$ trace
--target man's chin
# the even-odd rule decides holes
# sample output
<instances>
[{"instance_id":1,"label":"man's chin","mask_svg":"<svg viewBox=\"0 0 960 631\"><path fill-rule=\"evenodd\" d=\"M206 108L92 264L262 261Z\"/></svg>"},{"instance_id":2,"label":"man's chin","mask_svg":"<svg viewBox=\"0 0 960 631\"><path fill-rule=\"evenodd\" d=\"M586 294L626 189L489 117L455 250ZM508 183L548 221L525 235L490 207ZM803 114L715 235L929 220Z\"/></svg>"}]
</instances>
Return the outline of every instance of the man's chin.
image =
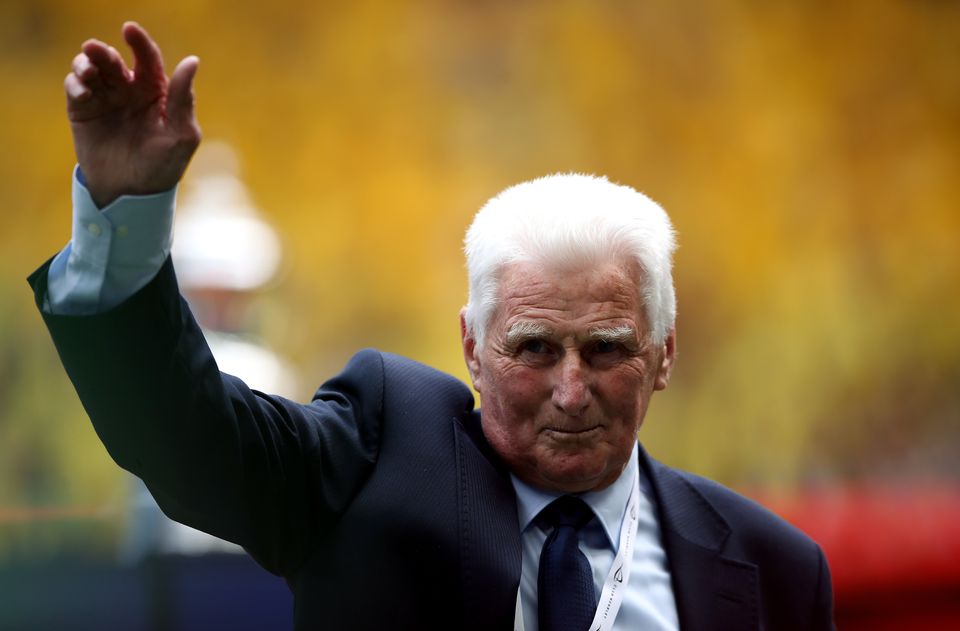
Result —
<instances>
[{"instance_id":1,"label":"man's chin","mask_svg":"<svg viewBox=\"0 0 960 631\"><path fill-rule=\"evenodd\" d=\"M581 451L575 454L554 452L539 471L540 481L534 483L546 489L566 493L581 493L595 490L599 490L608 486L618 477L622 467L610 469L607 458L598 458L598 454L588 454Z\"/></svg>"}]
</instances>

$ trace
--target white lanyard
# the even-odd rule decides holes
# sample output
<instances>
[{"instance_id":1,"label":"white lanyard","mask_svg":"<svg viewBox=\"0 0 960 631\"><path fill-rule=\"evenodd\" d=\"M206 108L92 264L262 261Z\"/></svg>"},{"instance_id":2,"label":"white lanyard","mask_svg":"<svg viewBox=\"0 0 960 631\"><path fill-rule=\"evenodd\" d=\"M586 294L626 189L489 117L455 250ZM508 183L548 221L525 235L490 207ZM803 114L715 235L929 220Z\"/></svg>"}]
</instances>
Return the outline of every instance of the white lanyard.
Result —
<instances>
[{"instance_id":1,"label":"white lanyard","mask_svg":"<svg viewBox=\"0 0 960 631\"><path fill-rule=\"evenodd\" d=\"M621 606L625 589L628 583L632 564L632 552L638 528L638 518L639 492L637 478L634 478L626 514L622 523L618 551L602 589L596 613L590 627L590 631L610 631ZM514 627L515 631L524 631L521 592L518 588L517 596Z\"/></svg>"}]
</instances>

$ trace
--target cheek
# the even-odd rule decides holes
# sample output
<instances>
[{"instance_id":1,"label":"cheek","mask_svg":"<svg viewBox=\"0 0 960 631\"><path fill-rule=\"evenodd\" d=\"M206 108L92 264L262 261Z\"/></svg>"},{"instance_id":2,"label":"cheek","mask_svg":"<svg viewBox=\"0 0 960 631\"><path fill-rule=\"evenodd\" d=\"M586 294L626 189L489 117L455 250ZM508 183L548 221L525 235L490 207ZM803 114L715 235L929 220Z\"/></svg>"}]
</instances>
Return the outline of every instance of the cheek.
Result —
<instances>
[{"instance_id":1,"label":"cheek","mask_svg":"<svg viewBox=\"0 0 960 631\"><path fill-rule=\"evenodd\" d=\"M550 399L550 388L547 380L541 371L524 367L513 367L513 369L500 372L495 375L491 375L487 383L494 387L487 393L498 400L501 407L506 410L511 410L515 414L529 415L537 411L544 401Z\"/></svg>"},{"instance_id":2,"label":"cheek","mask_svg":"<svg viewBox=\"0 0 960 631\"><path fill-rule=\"evenodd\" d=\"M626 424L634 424L639 426L650 398L652 387L650 380L638 379L631 375L616 375L600 383L599 399L606 402L609 415L618 418L623 419Z\"/></svg>"},{"instance_id":3,"label":"cheek","mask_svg":"<svg viewBox=\"0 0 960 631\"><path fill-rule=\"evenodd\" d=\"M525 368L502 371L484 371L483 380L485 388L480 397L481 408L486 431L495 435L493 442L498 443L501 453L506 450L520 449L529 442L536 433L537 419L542 416L544 404L550 402L550 390L545 385L546 380L536 371Z\"/></svg>"}]
</instances>

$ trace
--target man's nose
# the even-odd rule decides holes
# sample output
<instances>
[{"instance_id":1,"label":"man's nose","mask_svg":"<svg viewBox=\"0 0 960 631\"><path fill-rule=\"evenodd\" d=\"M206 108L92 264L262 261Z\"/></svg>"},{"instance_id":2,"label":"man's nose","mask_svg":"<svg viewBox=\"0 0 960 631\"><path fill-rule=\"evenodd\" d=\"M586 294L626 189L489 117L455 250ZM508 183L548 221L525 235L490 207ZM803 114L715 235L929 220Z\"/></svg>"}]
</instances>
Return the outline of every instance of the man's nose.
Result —
<instances>
[{"instance_id":1,"label":"man's nose","mask_svg":"<svg viewBox=\"0 0 960 631\"><path fill-rule=\"evenodd\" d=\"M568 351L557 364L556 369L552 400L555 406L569 416L580 416L589 405L592 397L589 381L589 370L578 353Z\"/></svg>"}]
</instances>

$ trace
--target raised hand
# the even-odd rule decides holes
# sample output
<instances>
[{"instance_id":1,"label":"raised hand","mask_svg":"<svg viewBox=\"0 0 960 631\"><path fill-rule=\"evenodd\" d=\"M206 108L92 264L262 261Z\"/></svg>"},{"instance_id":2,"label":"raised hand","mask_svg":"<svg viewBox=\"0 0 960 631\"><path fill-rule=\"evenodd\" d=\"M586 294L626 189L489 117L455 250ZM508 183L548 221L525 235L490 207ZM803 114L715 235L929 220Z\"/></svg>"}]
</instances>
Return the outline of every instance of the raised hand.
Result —
<instances>
[{"instance_id":1,"label":"raised hand","mask_svg":"<svg viewBox=\"0 0 960 631\"><path fill-rule=\"evenodd\" d=\"M134 22L123 24L123 37L133 52L135 64L131 71L115 49L97 40L87 40L73 61L72 70L65 79L68 118L71 124L77 158L93 200L101 208L123 194L147 194L168 190L180 180L201 137L194 110L192 83L198 67L198 59L191 55L180 62L169 79L165 76L161 51L144 29Z\"/></svg>"}]
</instances>

